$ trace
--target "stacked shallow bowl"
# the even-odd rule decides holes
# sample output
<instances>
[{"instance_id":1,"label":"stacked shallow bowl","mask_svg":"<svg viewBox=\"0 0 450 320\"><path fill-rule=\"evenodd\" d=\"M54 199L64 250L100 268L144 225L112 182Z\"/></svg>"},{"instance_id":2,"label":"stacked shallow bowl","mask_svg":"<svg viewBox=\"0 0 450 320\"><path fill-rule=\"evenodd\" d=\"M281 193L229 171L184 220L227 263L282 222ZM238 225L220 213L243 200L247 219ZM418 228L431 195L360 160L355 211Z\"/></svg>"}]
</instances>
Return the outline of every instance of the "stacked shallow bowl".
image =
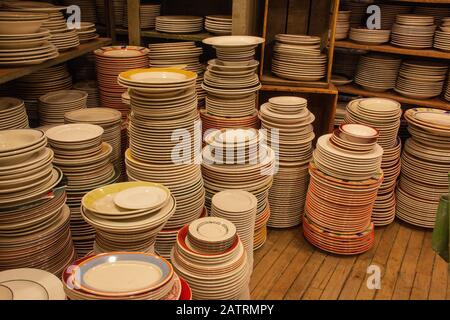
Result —
<instances>
[{"instance_id":1,"label":"stacked shallow bowl","mask_svg":"<svg viewBox=\"0 0 450 320\"><path fill-rule=\"evenodd\" d=\"M378 191L378 195L374 205L372 216L372 220L375 226L380 226L389 224L394 220L396 203L395 198L395 188L398 176L400 173L400 166L401 140L397 137L400 124L400 118L402 113L400 104L394 100L380 98L355 99L348 104L345 119L345 123L356 123L368 125L377 128L379 132L378 144L384 149L381 166L384 173L384 179Z\"/></svg>"},{"instance_id":2,"label":"stacked shallow bowl","mask_svg":"<svg viewBox=\"0 0 450 320\"><path fill-rule=\"evenodd\" d=\"M156 16L156 31L168 33L195 33L203 31L203 17L196 16L174 15L168 15L164 16Z\"/></svg>"},{"instance_id":3,"label":"stacked shallow bowl","mask_svg":"<svg viewBox=\"0 0 450 320\"><path fill-rule=\"evenodd\" d=\"M65 205L66 197L64 187L57 189L63 177L61 171L52 166L53 152L46 147L47 139L42 131L29 129L17 129L15 130L4 130L0 132L0 203L0 252L0 270L29 267L43 269L59 276L64 268L73 260L75 254L69 228L70 213L69 208Z\"/></svg>"},{"instance_id":4,"label":"stacked shallow bowl","mask_svg":"<svg viewBox=\"0 0 450 320\"><path fill-rule=\"evenodd\" d=\"M156 236L176 210L176 201L169 189L160 184L145 182L125 182L123 183L111 184L91 191L82 198L81 214L84 220L95 228L96 232L94 247L94 252L99 253L119 251L153 252Z\"/></svg>"},{"instance_id":5,"label":"stacked shallow bowl","mask_svg":"<svg viewBox=\"0 0 450 320\"><path fill-rule=\"evenodd\" d=\"M433 46L433 39L436 26L434 23L434 18L431 16L424 16L412 14L401 14L396 16L396 22L392 25L391 43L395 45L407 48L418 49L429 48Z\"/></svg>"},{"instance_id":6,"label":"stacked shallow bowl","mask_svg":"<svg viewBox=\"0 0 450 320\"><path fill-rule=\"evenodd\" d=\"M63 124L64 122L64 113L85 108L88 95L85 91L75 90L61 90L47 93L39 98L39 113L40 125Z\"/></svg>"},{"instance_id":7,"label":"stacked shallow bowl","mask_svg":"<svg viewBox=\"0 0 450 320\"><path fill-rule=\"evenodd\" d=\"M7 97L0 97L0 116L2 120L0 124L0 130L17 129L24 129L29 128L28 117L26 111L25 105L23 100L17 98Z\"/></svg>"},{"instance_id":8,"label":"stacked shallow bowl","mask_svg":"<svg viewBox=\"0 0 450 320\"><path fill-rule=\"evenodd\" d=\"M448 69L448 65L442 63L431 61L406 61L402 63L396 85L395 90L402 95L416 99L426 99L438 96L441 94Z\"/></svg>"},{"instance_id":9,"label":"stacked shallow bowl","mask_svg":"<svg viewBox=\"0 0 450 320\"><path fill-rule=\"evenodd\" d=\"M95 235L94 230L82 220L79 210L80 202L81 198L87 191L113 182L117 179L117 175L110 161L110 156L113 148L107 143L102 143L102 135L104 131L100 126L80 123L81 124L71 124L56 126L46 131L46 135L50 146L54 152L54 156L53 163L61 169L68 180L67 187L68 198L67 203L69 205L71 214L71 229L77 253L82 256L92 250L92 246Z\"/></svg>"},{"instance_id":10,"label":"stacked shallow bowl","mask_svg":"<svg viewBox=\"0 0 450 320\"><path fill-rule=\"evenodd\" d=\"M140 7L140 28L143 29L154 29L156 24L156 17L160 15L160 9L161 5L159 4L141 4ZM128 7L125 3L124 10L124 27L128 27Z\"/></svg>"},{"instance_id":11,"label":"stacked shallow bowl","mask_svg":"<svg viewBox=\"0 0 450 320\"><path fill-rule=\"evenodd\" d=\"M273 185L269 192L269 201L271 208L271 214L268 223L269 227L283 228L295 226L301 223L308 184L308 176L307 165L312 155L312 141L315 137L312 124L315 118L313 114L307 109L307 100L299 97L289 96L272 97L260 109L260 117L266 142L277 154L279 166L274 178Z\"/></svg>"},{"instance_id":12,"label":"stacked shallow bowl","mask_svg":"<svg viewBox=\"0 0 450 320\"><path fill-rule=\"evenodd\" d=\"M122 102L122 95L126 90L117 83L117 76L122 72L131 69L148 67L148 54L149 50L143 47L127 46L113 46L109 47L104 47L95 51L97 76L100 94L101 105L116 109L122 112L123 118L126 119L129 112L129 106Z\"/></svg>"},{"instance_id":13,"label":"stacked shallow bowl","mask_svg":"<svg viewBox=\"0 0 450 320\"><path fill-rule=\"evenodd\" d=\"M225 300L242 298L248 290L248 283L250 270L246 251L242 242L236 234L236 227L229 221L212 217L199 219L182 228L178 234L176 244L172 250L171 261L176 272L186 280L192 290L192 297L196 300Z\"/></svg>"},{"instance_id":14,"label":"stacked shallow bowl","mask_svg":"<svg viewBox=\"0 0 450 320\"><path fill-rule=\"evenodd\" d=\"M207 131L212 129L231 128L252 128L256 129L260 127L257 109L251 116L233 118L227 117L221 117L212 115L208 113L205 109L201 109L200 114L202 122L202 134L204 135Z\"/></svg>"},{"instance_id":15,"label":"stacked shallow bowl","mask_svg":"<svg viewBox=\"0 0 450 320\"><path fill-rule=\"evenodd\" d=\"M273 73L282 78L299 81L318 81L324 77L326 73L327 55L321 53L321 41L320 37L301 35L283 34L279 34L275 36L276 43L273 49L274 50L271 69Z\"/></svg>"},{"instance_id":16,"label":"stacked shallow bowl","mask_svg":"<svg viewBox=\"0 0 450 320\"><path fill-rule=\"evenodd\" d=\"M442 50L446 51L450 51L450 18L447 17L442 19L442 23L439 27L440 30L436 30L435 34L433 47Z\"/></svg>"},{"instance_id":17,"label":"stacked shallow bowl","mask_svg":"<svg viewBox=\"0 0 450 320\"><path fill-rule=\"evenodd\" d=\"M219 35L231 35L232 31L232 17L227 15L209 15L205 17L205 30L211 33Z\"/></svg>"},{"instance_id":18,"label":"stacked shallow bowl","mask_svg":"<svg viewBox=\"0 0 450 320\"><path fill-rule=\"evenodd\" d=\"M348 35L348 33L350 29L350 17L351 11L338 11L338 16L336 28L336 40L339 40L346 39Z\"/></svg>"},{"instance_id":19,"label":"stacked shallow bowl","mask_svg":"<svg viewBox=\"0 0 450 320\"><path fill-rule=\"evenodd\" d=\"M381 92L392 89L396 86L396 81L401 62L400 58L377 54L361 55L357 68L355 79L355 83L361 85L364 89L375 92Z\"/></svg>"},{"instance_id":20,"label":"stacked shallow bowl","mask_svg":"<svg viewBox=\"0 0 450 320\"><path fill-rule=\"evenodd\" d=\"M426 108L413 108L406 111L404 116L408 122L408 130L412 137L406 141L402 156L402 166L399 184L397 190L397 217L414 225L427 228L433 228L439 201L441 195L448 193L448 172L450 172L450 117L448 111Z\"/></svg>"},{"instance_id":21,"label":"stacked shallow bowl","mask_svg":"<svg viewBox=\"0 0 450 320\"><path fill-rule=\"evenodd\" d=\"M391 30L377 29L369 29L361 27L351 27L350 34L349 38L354 41L358 43L372 45L381 44L389 42Z\"/></svg>"}]
</instances>

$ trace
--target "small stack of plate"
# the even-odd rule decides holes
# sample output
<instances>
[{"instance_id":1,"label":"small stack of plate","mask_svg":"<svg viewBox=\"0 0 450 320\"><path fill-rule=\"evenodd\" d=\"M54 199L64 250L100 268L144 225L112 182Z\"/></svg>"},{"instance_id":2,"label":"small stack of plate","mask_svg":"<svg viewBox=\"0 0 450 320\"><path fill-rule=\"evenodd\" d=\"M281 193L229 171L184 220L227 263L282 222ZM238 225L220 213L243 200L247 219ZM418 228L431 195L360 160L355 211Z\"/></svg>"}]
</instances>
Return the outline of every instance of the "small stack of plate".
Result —
<instances>
[{"instance_id":1,"label":"small stack of plate","mask_svg":"<svg viewBox=\"0 0 450 320\"><path fill-rule=\"evenodd\" d=\"M81 10L81 21L85 22L96 23L96 12L95 1L91 0L62 0L62 4L66 6L75 5L79 6Z\"/></svg>"},{"instance_id":2,"label":"small stack of plate","mask_svg":"<svg viewBox=\"0 0 450 320\"><path fill-rule=\"evenodd\" d=\"M229 15L209 15L205 17L205 30L206 30L211 33L221 35L231 35L232 31L232 17Z\"/></svg>"},{"instance_id":3,"label":"small stack of plate","mask_svg":"<svg viewBox=\"0 0 450 320\"><path fill-rule=\"evenodd\" d=\"M49 20L43 24L43 27L49 29L51 34L50 42L54 44L60 52L66 50L79 46L80 40L78 35L76 29L68 29L66 21L62 13L60 12L50 12L49 15Z\"/></svg>"},{"instance_id":4,"label":"small stack of plate","mask_svg":"<svg viewBox=\"0 0 450 320\"><path fill-rule=\"evenodd\" d=\"M397 77L401 62L400 58L377 54L361 55L357 68L355 79L355 83L360 84L365 90L376 92L381 92L395 88Z\"/></svg>"},{"instance_id":5,"label":"small stack of plate","mask_svg":"<svg viewBox=\"0 0 450 320\"><path fill-rule=\"evenodd\" d=\"M397 15L402 14L406 14L410 13L412 8L411 6L404 5L388 4L382 3L377 5L380 7L381 13L381 29L386 30L390 30L395 22L396 18Z\"/></svg>"},{"instance_id":6,"label":"small stack of plate","mask_svg":"<svg viewBox=\"0 0 450 320\"><path fill-rule=\"evenodd\" d=\"M431 61L406 61L402 63L396 85L394 90L404 96L416 99L426 99L438 96L442 93L443 86L447 75L448 65L442 63Z\"/></svg>"},{"instance_id":7,"label":"small stack of plate","mask_svg":"<svg viewBox=\"0 0 450 320\"><path fill-rule=\"evenodd\" d=\"M65 292L70 300L178 300L187 294L189 288L183 287L182 280L174 271L170 263L165 259L155 255L146 253L118 252L111 252L102 254L92 255L78 260L64 271L62 278Z\"/></svg>"},{"instance_id":8,"label":"small stack of plate","mask_svg":"<svg viewBox=\"0 0 450 320\"><path fill-rule=\"evenodd\" d=\"M0 272L0 300L65 300L66 297L61 280L54 275L44 270L28 268L19 268Z\"/></svg>"},{"instance_id":9,"label":"small stack of plate","mask_svg":"<svg viewBox=\"0 0 450 320\"><path fill-rule=\"evenodd\" d=\"M439 27L441 31L437 30L435 33L434 44L433 43L434 48L440 49L446 51L450 51L450 18L442 18L442 23Z\"/></svg>"},{"instance_id":10,"label":"small stack of plate","mask_svg":"<svg viewBox=\"0 0 450 320\"><path fill-rule=\"evenodd\" d=\"M82 43L90 41L99 37L99 35L96 31L95 24L86 22L81 22L80 24L80 28L75 30L77 32L79 39L80 43Z\"/></svg>"},{"instance_id":11,"label":"small stack of plate","mask_svg":"<svg viewBox=\"0 0 450 320\"><path fill-rule=\"evenodd\" d=\"M350 39L358 43L372 45L381 44L389 42L391 30L375 29L369 29L362 27L352 27L350 31Z\"/></svg>"},{"instance_id":12,"label":"small stack of plate","mask_svg":"<svg viewBox=\"0 0 450 320\"><path fill-rule=\"evenodd\" d=\"M156 16L156 31L170 33L197 33L203 31L203 17L196 16L174 15L168 15L164 16Z\"/></svg>"},{"instance_id":13,"label":"small stack of plate","mask_svg":"<svg viewBox=\"0 0 450 320\"><path fill-rule=\"evenodd\" d=\"M174 214L176 207L176 201L169 189L160 184L147 182L126 182L108 185L88 192L82 199L81 214L85 221L96 229L94 248L94 253L100 253L116 251L133 251L150 253L154 251L154 245L156 237L168 220Z\"/></svg>"},{"instance_id":14,"label":"small stack of plate","mask_svg":"<svg viewBox=\"0 0 450 320\"><path fill-rule=\"evenodd\" d=\"M414 9L414 13L420 15L433 16L435 20L435 25L439 25L444 18L450 16L450 8L448 7L442 7L438 6L435 4L431 5L433 6L416 6Z\"/></svg>"},{"instance_id":15,"label":"small stack of plate","mask_svg":"<svg viewBox=\"0 0 450 320\"><path fill-rule=\"evenodd\" d=\"M412 137L406 141L402 156L402 166L399 184L397 190L397 217L407 222L420 227L433 228L440 196L449 192L448 175L450 171L450 115L448 111L428 108L413 108L406 111L404 116L408 123L408 130Z\"/></svg>"},{"instance_id":16,"label":"small stack of plate","mask_svg":"<svg viewBox=\"0 0 450 320\"><path fill-rule=\"evenodd\" d=\"M434 34L436 27L434 23L434 17L430 16L424 16L412 14L401 14L396 16L396 21L392 27L391 43L398 46L415 49L431 48L433 45Z\"/></svg>"},{"instance_id":17,"label":"small stack of plate","mask_svg":"<svg viewBox=\"0 0 450 320\"><path fill-rule=\"evenodd\" d=\"M367 7L370 5L366 2L358 1L351 1L349 7L349 8L351 12L350 21L351 27L356 27L361 26L366 24L364 20L366 13Z\"/></svg>"},{"instance_id":18,"label":"small stack of plate","mask_svg":"<svg viewBox=\"0 0 450 320\"><path fill-rule=\"evenodd\" d=\"M312 152L312 141L315 137L312 124L315 119L314 115L307 110L307 100L303 98L292 96L271 97L268 102L262 105L260 109L260 117L266 142L277 154L279 166L274 178L273 185L269 192L269 198L271 213L268 223L268 227L285 228L301 224L308 183L307 163L311 160Z\"/></svg>"},{"instance_id":19,"label":"small stack of plate","mask_svg":"<svg viewBox=\"0 0 450 320\"><path fill-rule=\"evenodd\" d=\"M159 4L140 4L140 28L143 29L154 29L156 24L156 17L160 15L160 11L161 5ZM128 28L128 7L125 3L124 8L124 22L123 26L127 28Z\"/></svg>"},{"instance_id":20,"label":"small stack of plate","mask_svg":"<svg viewBox=\"0 0 450 320\"><path fill-rule=\"evenodd\" d=\"M75 90L61 90L47 93L39 98L39 113L40 125L63 124L64 122L64 113L71 111L86 108L86 103L88 95L85 91Z\"/></svg>"},{"instance_id":21,"label":"small stack of plate","mask_svg":"<svg viewBox=\"0 0 450 320\"><path fill-rule=\"evenodd\" d=\"M351 11L339 11L338 14L337 22L336 27L336 33L335 37L337 41L338 40L346 39L348 35L348 33L350 29L350 19Z\"/></svg>"},{"instance_id":22,"label":"small stack of plate","mask_svg":"<svg viewBox=\"0 0 450 320\"><path fill-rule=\"evenodd\" d=\"M282 78L299 81L318 81L326 75L327 55L321 53L321 41L320 37L303 35L279 34L275 36L276 42L273 49L273 56L271 69L273 73Z\"/></svg>"},{"instance_id":23,"label":"small stack of plate","mask_svg":"<svg viewBox=\"0 0 450 320\"><path fill-rule=\"evenodd\" d=\"M232 223L223 219L221 224L216 223L216 218L203 218L192 222L193 227L189 226L183 227L178 234L176 244L172 250L171 261L176 272L185 279L191 288L193 299L198 300L222 300L239 299L248 289L249 274L250 270L246 251L242 242L236 234L236 229ZM192 235L202 240L204 246L211 248L219 241L229 243L225 240L234 239L231 245L227 247L219 246L218 250L213 253L195 248L190 242Z\"/></svg>"},{"instance_id":24,"label":"small stack of plate","mask_svg":"<svg viewBox=\"0 0 450 320\"><path fill-rule=\"evenodd\" d=\"M86 103L86 107L90 108L91 107L96 107L100 106L100 97L97 82L94 80L83 80L85 81L80 81L76 83L73 85L73 89L83 91L87 93L88 94Z\"/></svg>"},{"instance_id":25,"label":"small stack of plate","mask_svg":"<svg viewBox=\"0 0 450 320\"><path fill-rule=\"evenodd\" d=\"M219 117L208 114L205 109L200 109L200 115L202 122L202 135L204 135L207 131L211 129L232 128L252 128L257 129L260 127L260 123L257 109L251 116L235 118L231 118Z\"/></svg>"},{"instance_id":26,"label":"small stack of plate","mask_svg":"<svg viewBox=\"0 0 450 320\"><path fill-rule=\"evenodd\" d=\"M148 54L149 50L143 47L129 46L108 46L94 51L96 59L97 80L99 85L101 105L116 109L122 112L123 119L128 118L129 106L122 102L122 95L126 90L117 83L117 76L122 72L130 69L141 68L147 68L149 64L148 59Z\"/></svg>"},{"instance_id":27,"label":"small stack of plate","mask_svg":"<svg viewBox=\"0 0 450 320\"><path fill-rule=\"evenodd\" d=\"M0 97L0 117L2 120L0 123L0 130L17 129L24 129L29 128L28 117L26 111L25 105L23 100L17 98L7 97Z\"/></svg>"}]
</instances>

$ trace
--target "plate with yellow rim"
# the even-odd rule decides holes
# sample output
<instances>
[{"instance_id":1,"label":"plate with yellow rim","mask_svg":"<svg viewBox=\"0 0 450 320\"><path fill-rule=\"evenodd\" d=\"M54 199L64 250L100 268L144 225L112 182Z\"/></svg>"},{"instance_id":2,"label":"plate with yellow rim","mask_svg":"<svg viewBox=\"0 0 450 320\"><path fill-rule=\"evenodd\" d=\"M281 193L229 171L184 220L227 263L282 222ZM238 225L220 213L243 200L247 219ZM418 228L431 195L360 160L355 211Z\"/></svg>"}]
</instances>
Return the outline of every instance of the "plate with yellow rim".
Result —
<instances>
[{"instance_id":1,"label":"plate with yellow rim","mask_svg":"<svg viewBox=\"0 0 450 320\"><path fill-rule=\"evenodd\" d=\"M130 70L120 73L119 80L125 83L141 85L147 85L154 86L152 85L162 86L168 84L181 84L193 81L197 78L197 74L193 72L176 68L149 68L145 69L136 69Z\"/></svg>"}]
</instances>

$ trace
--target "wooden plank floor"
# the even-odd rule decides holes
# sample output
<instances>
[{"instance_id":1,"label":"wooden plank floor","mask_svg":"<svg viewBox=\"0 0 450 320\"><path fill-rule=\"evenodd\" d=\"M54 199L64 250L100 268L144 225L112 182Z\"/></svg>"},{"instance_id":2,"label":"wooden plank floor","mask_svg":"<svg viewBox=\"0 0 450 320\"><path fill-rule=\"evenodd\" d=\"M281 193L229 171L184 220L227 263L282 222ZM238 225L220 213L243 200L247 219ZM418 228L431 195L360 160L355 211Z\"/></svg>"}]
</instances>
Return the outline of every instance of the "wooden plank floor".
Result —
<instances>
[{"instance_id":1,"label":"wooden plank floor","mask_svg":"<svg viewBox=\"0 0 450 320\"><path fill-rule=\"evenodd\" d=\"M424 300L429 299L450 300L450 282L448 264L431 249L432 231L416 228L397 220L389 226L375 229L375 244L372 249L358 256L340 256L326 253L309 244L302 235L301 227L283 230L270 229L266 244L254 253L254 270L250 287L252 299L271 299L306 300L310 299L335 300L367 300L372 299L391 300ZM381 289L368 289L367 282L369 275L366 269L371 265L377 265L381 271Z\"/></svg>"}]
</instances>

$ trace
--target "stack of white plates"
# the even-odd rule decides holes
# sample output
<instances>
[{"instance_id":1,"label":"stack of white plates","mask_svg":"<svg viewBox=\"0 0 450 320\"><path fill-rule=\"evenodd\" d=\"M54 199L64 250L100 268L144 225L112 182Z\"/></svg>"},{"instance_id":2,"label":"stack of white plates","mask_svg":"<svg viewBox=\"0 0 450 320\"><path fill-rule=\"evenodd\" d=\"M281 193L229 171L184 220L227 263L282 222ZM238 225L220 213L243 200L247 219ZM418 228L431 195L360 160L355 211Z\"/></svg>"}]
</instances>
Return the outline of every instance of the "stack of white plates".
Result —
<instances>
[{"instance_id":1,"label":"stack of white plates","mask_svg":"<svg viewBox=\"0 0 450 320\"><path fill-rule=\"evenodd\" d=\"M141 4L140 7L140 28L143 29L154 29L156 24L156 17L160 15L160 9L161 5L159 4ZM128 27L128 8L126 4L124 6L124 27Z\"/></svg>"},{"instance_id":2,"label":"stack of white plates","mask_svg":"<svg viewBox=\"0 0 450 320\"><path fill-rule=\"evenodd\" d=\"M87 108L88 107L96 107L100 106L100 99L98 87L97 82L94 80L84 80L78 82L73 85L73 89L83 91L87 93L88 95L86 103Z\"/></svg>"},{"instance_id":3,"label":"stack of white plates","mask_svg":"<svg viewBox=\"0 0 450 320\"><path fill-rule=\"evenodd\" d=\"M82 43L98 38L99 36L96 32L95 24L86 22L82 22L79 29L76 29L80 42L81 43Z\"/></svg>"},{"instance_id":4,"label":"stack of white plates","mask_svg":"<svg viewBox=\"0 0 450 320\"><path fill-rule=\"evenodd\" d=\"M450 51L450 18L444 18L442 19L442 23L440 26L440 31L436 31L435 33L434 44L433 46L438 49L440 49L446 51Z\"/></svg>"},{"instance_id":5,"label":"stack of white plates","mask_svg":"<svg viewBox=\"0 0 450 320\"><path fill-rule=\"evenodd\" d=\"M429 48L433 46L433 39L436 26L434 23L434 17L430 16L424 16L412 14L401 14L396 16L396 22L394 23L392 28L391 43L403 47L417 49Z\"/></svg>"},{"instance_id":6,"label":"stack of white plates","mask_svg":"<svg viewBox=\"0 0 450 320\"><path fill-rule=\"evenodd\" d=\"M176 272L185 279L191 288L193 299L198 300L204 300L211 299L218 300L239 299L248 289L249 274L250 270L248 262L247 254L241 240L235 236L236 229L231 222L221 219L224 223L218 224L211 218L203 218L193 222L196 227L194 230L188 226L183 227L178 234L177 241L171 255L171 261ZM201 238L203 242L212 246L219 240L234 238L234 242L226 249L213 253L207 252L195 248L190 244L188 235L194 234L197 238Z\"/></svg>"},{"instance_id":7,"label":"stack of white plates","mask_svg":"<svg viewBox=\"0 0 450 320\"><path fill-rule=\"evenodd\" d=\"M95 2L91 0L63 0L61 4L68 6L72 5L76 5L80 7L81 11L81 21L86 22L95 23L96 21L96 9Z\"/></svg>"},{"instance_id":8,"label":"stack of white plates","mask_svg":"<svg viewBox=\"0 0 450 320\"><path fill-rule=\"evenodd\" d=\"M94 246L94 253L100 253L118 251L128 251L152 253L156 236L170 217L174 214L176 207L176 202L169 189L160 184L147 182L125 182L123 183L111 184L88 192L82 199L81 213L86 222L93 226L96 230L96 234Z\"/></svg>"},{"instance_id":9,"label":"stack of white plates","mask_svg":"<svg viewBox=\"0 0 450 320\"><path fill-rule=\"evenodd\" d=\"M361 27L352 27L350 33L350 39L354 41L359 43L372 45L385 43L389 42L391 30L375 29L369 29Z\"/></svg>"},{"instance_id":10,"label":"stack of white plates","mask_svg":"<svg viewBox=\"0 0 450 320\"><path fill-rule=\"evenodd\" d=\"M448 69L448 65L441 63L429 61L406 61L402 63L396 85L395 91L405 96L417 99L425 99L435 97L441 94Z\"/></svg>"},{"instance_id":11,"label":"stack of white plates","mask_svg":"<svg viewBox=\"0 0 450 320\"><path fill-rule=\"evenodd\" d=\"M368 54L360 57L355 77L355 83L360 84L365 90L376 92L381 92L395 88L397 77L401 62L400 58L376 54Z\"/></svg>"},{"instance_id":12,"label":"stack of white plates","mask_svg":"<svg viewBox=\"0 0 450 320\"><path fill-rule=\"evenodd\" d=\"M413 7L405 5L397 4L399 5L393 4L388 4L382 3L377 5L381 8L381 29L386 30L390 30L395 22L396 18L397 15L402 14L407 14L411 12L412 8Z\"/></svg>"},{"instance_id":13,"label":"stack of white plates","mask_svg":"<svg viewBox=\"0 0 450 320\"><path fill-rule=\"evenodd\" d=\"M275 36L276 43L273 49L274 50L271 69L273 73L282 78L300 81L318 81L326 75L327 55L321 53L321 40L319 37L302 35L279 34Z\"/></svg>"},{"instance_id":14,"label":"stack of white plates","mask_svg":"<svg viewBox=\"0 0 450 320\"><path fill-rule=\"evenodd\" d=\"M440 7L435 4L431 6L416 6L414 10L415 15L416 14L429 16L433 16L435 20L435 25L439 25L444 18L450 16L450 8L446 7Z\"/></svg>"},{"instance_id":15,"label":"stack of white plates","mask_svg":"<svg viewBox=\"0 0 450 320\"><path fill-rule=\"evenodd\" d=\"M209 15L205 17L205 29L209 32L214 34L223 35L230 35L232 32L232 17L228 15Z\"/></svg>"},{"instance_id":16,"label":"stack of white plates","mask_svg":"<svg viewBox=\"0 0 450 320\"><path fill-rule=\"evenodd\" d=\"M336 29L336 40L339 40L346 39L348 35L348 33L350 29L350 19L351 11L339 11L338 14Z\"/></svg>"},{"instance_id":17,"label":"stack of white plates","mask_svg":"<svg viewBox=\"0 0 450 320\"><path fill-rule=\"evenodd\" d=\"M26 111L25 105L23 100L17 98L7 97L0 97L0 116L2 120L0 123L0 130L17 129L24 129L29 128L28 117Z\"/></svg>"},{"instance_id":18,"label":"stack of white plates","mask_svg":"<svg viewBox=\"0 0 450 320\"><path fill-rule=\"evenodd\" d=\"M67 112L84 108L86 108L86 103L88 94L84 91L76 90L62 90L60 91L55 91L48 93L44 95L39 98L39 111L40 125L60 124L64 124L64 114Z\"/></svg>"},{"instance_id":19,"label":"stack of white plates","mask_svg":"<svg viewBox=\"0 0 450 320\"><path fill-rule=\"evenodd\" d=\"M173 15L168 15L164 16L160 16L156 17L156 30L160 32L173 33L192 33L201 32L203 29L203 17L195 16Z\"/></svg>"}]
</instances>

